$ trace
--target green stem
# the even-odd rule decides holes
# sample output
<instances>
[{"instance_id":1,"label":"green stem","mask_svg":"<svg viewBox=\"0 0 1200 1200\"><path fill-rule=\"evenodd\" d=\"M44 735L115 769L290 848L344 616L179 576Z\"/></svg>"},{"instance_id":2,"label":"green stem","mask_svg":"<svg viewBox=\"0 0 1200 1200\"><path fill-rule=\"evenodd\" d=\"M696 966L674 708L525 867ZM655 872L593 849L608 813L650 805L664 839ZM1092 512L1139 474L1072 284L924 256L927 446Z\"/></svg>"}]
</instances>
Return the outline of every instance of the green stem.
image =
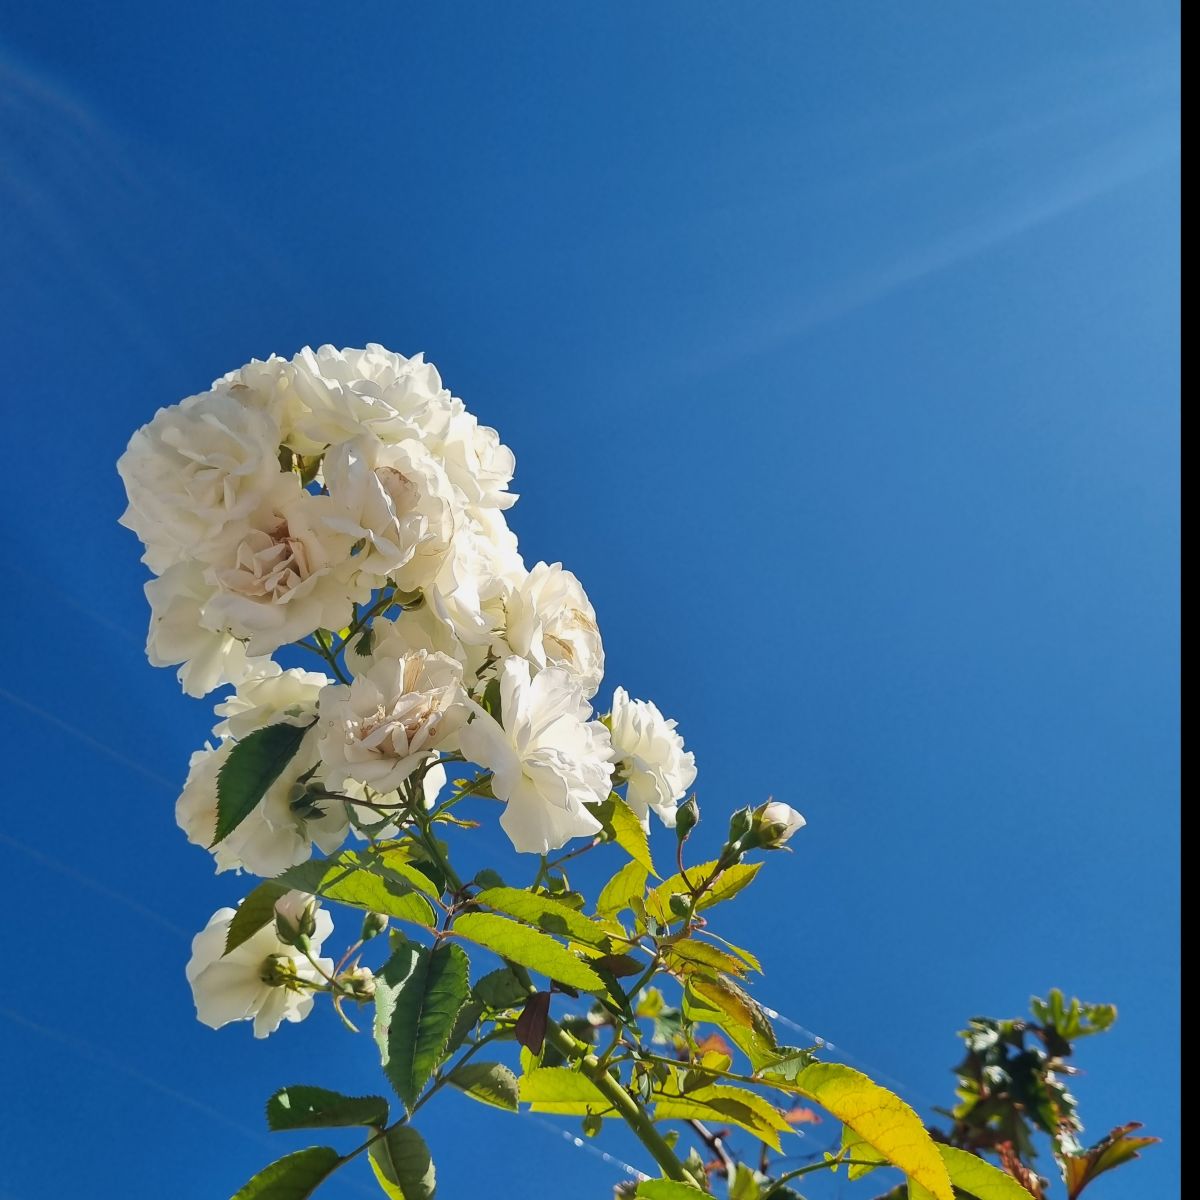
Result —
<instances>
[{"instance_id":1,"label":"green stem","mask_svg":"<svg viewBox=\"0 0 1200 1200\"><path fill-rule=\"evenodd\" d=\"M579 1062L583 1073L588 1077L630 1127L658 1164L667 1178L678 1182L695 1183L687 1173L682 1163L639 1102L607 1070L586 1044L573 1036L551 1019L547 1025L547 1040L569 1059Z\"/></svg>"}]
</instances>

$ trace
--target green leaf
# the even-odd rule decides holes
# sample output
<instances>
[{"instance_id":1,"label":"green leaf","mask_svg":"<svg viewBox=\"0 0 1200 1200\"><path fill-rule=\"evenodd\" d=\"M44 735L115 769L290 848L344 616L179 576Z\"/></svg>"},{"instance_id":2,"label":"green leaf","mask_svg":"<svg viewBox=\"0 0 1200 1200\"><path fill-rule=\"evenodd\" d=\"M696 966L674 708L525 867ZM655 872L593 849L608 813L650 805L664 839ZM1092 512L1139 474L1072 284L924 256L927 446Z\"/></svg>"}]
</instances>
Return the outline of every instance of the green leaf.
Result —
<instances>
[{"instance_id":1,"label":"green leaf","mask_svg":"<svg viewBox=\"0 0 1200 1200\"><path fill-rule=\"evenodd\" d=\"M689 887L699 889L709 880L717 866L716 861L711 861L687 869L686 876L679 872L660 884L646 896L646 912L665 925L679 918L672 912L670 901L672 895L690 896ZM761 863L737 863L720 872L706 890L697 905L697 912L734 897L752 881L762 867Z\"/></svg>"},{"instance_id":2,"label":"green leaf","mask_svg":"<svg viewBox=\"0 0 1200 1200\"><path fill-rule=\"evenodd\" d=\"M466 913L456 919L453 928L454 933L520 965L543 974L556 981L582 990L598 992L605 990L605 984L595 971L547 935L504 917L485 913Z\"/></svg>"},{"instance_id":3,"label":"green leaf","mask_svg":"<svg viewBox=\"0 0 1200 1200\"><path fill-rule=\"evenodd\" d=\"M648 876L648 868L634 859L627 863L604 885L597 900L596 911L599 916L614 916L629 906L633 900L643 896Z\"/></svg>"},{"instance_id":4,"label":"green leaf","mask_svg":"<svg viewBox=\"0 0 1200 1200\"><path fill-rule=\"evenodd\" d=\"M291 1086L278 1091L267 1101L266 1114L268 1127L273 1131L280 1131L305 1128L359 1126L381 1128L388 1123L389 1107L387 1101L379 1096L350 1097L322 1088L306 1086Z\"/></svg>"},{"instance_id":5,"label":"green leaf","mask_svg":"<svg viewBox=\"0 0 1200 1200\"><path fill-rule=\"evenodd\" d=\"M778 1063L779 1046L772 1026L761 1007L746 991L733 981L722 976L708 976L697 972L687 975L684 1002L689 1019L717 1024L748 1058L756 1071Z\"/></svg>"},{"instance_id":6,"label":"green leaf","mask_svg":"<svg viewBox=\"0 0 1200 1200\"><path fill-rule=\"evenodd\" d=\"M841 1064L818 1063L801 1070L792 1082L766 1068L760 1072L764 1082L798 1092L819 1104L853 1130L888 1161L939 1200L954 1200L952 1186L946 1165L917 1114L901 1099L858 1072Z\"/></svg>"},{"instance_id":7,"label":"green leaf","mask_svg":"<svg viewBox=\"0 0 1200 1200\"><path fill-rule=\"evenodd\" d=\"M1031 1194L1011 1176L974 1154L952 1147L938 1144L937 1148L945 1163L954 1187L968 1193L977 1200L1031 1200Z\"/></svg>"},{"instance_id":8,"label":"green leaf","mask_svg":"<svg viewBox=\"0 0 1200 1200\"><path fill-rule=\"evenodd\" d=\"M329 1175L341 1164L341 1156L331 1147L312 1147L287 1155L260 1171L235 1194L232 1200L306 1200Z\"/></svg>"},{"instance_id":9,"label":"green leaf","mask_svg":"<svg viewBox=\"0 0 1200 1200\"><path fill-rule=\"evenodd\" d=\"M476 1100L512 1112L518 1111L519 1087L516 1075L506 1066L501 1063L472 1061L460 1066L448 1076L449 1082Z\"/></svg>"},{"instance_id":10,"label":"green leaf","mask_svg":"<svg viewBox=\"0 0 1200 1200\"><path fill-rule=\"evenodd\" d=\"M519 1082L519 1100L531 1104L531 1111L564 1115L604 1115L614 1111L610 1102L599 1090L592 1080L577 1071L564 1067L536 1067L524 1073Z\"/></svg>"},{"instance_id":11,"label":"green leaf","mask_svg":"<svg viewBox=\"0 0 1200 1200\"><path fill-rule=\"evenodd\" d=\"M436 1188L436 1173L427 1145L417 1130L406 1124L389 1130L385 1136L373 1143L368 1152L369 1160L381 1188L389 1200L433 1200Z\"/></svg>"},{"instance_id":12,"label":"green leaf","mask_svg":"<svg viewBox=\"0 0 1200 1200\"><path fill-rule=\"evenodd\" d=\"M311 725L299 726L283 723L269 726L251 733L236 743L218 773L217 782L217 818L213 846L222 841L253 811L296 753Z\"/></svg>"},{"instance_id":13,"label":"green leaf","mask_svg":"<svg viewBox=\"0 0 1200 1200\"><path fill-rule=\"evenodd\" d=\"M271 879L258 884L243 900L231 922L227 933L224 953L228 954L275 920L275 905L278 899L287 894L288 888Z\"/></svg>"},{"instance_id":14,"label":"green leaf","mask_svg":"<svg viewBox=\"0 0 1200 1200\"><path fill-rule=\"evenodd\" d=\"M442 1060L457 1016L469 997L469 966L466 954L457 946L443 943L432 950L408 941L398 947L376 980L376 1008L375 1033L385 1073L407 1107L411 1108Z\"/></svg>"},{"instance_id":15,"label":"green leaf","mask_svg":"<svg viewBox=\"0 0 1200 1200\"><path fill-rule=\"evenodd\" d=\"M708 1197L709 1194L689 1184L662 1179L644 1181L638 1184L634 1196L643 1200L694 1200L698 1197Z\"/></svg>"},{"instance_id":16,"label":"green leaf","mask_svg":"<svg viewBox=\"0 0 1200 1200\"><path fill-rule=\"evenodd\" d=\"M549 933L606 951L613 948L609 934L591 919L562 902L546 896L532 894L521 889L505 887L494 887L480 892L474 898L475 903L513 917Z\"/></svg>"},{"instance_id":17,"label":"green leaf","mask_svg":"<svg viewBox=\"0 0 1200 1200\"><path fill-rule=\"evenodd\" d=\"M614 839L630 856L632 860L644 867L650 874L658 878L651 855L647 832L641 820L622 798L614 795L610 818Z\"/></svg>"},{"instance_id":18,"label":"green leaf","mask_svg":"<svg viewBox=\"0 0 1200 1200\"><path fill-rule=\"evenodd\" d=\"M326 898L361 910L374 912L428 928L435 926L433 909L423 895L417 893L406 880L399 877L386 878L365 865L359 855L352 851L343 851L327 859L314 859L290 868L277 877L275 883Z\"/></svg>"},{"instance_id":19,"label":"green leaf","mask_svg":"<svg viewBox=\"0 0 1200 1200\"><path fill-rule=\"evenodd\" d=\"M522 1006L528 998L530 992L525 986L507 966L484 976L475 983L472 990L477 999L492 1011L501 1011Z\"/></svg>"},{"instance_id":20,"label":"green leaf","mask_svg":"<svg viewBox=\"0 0 1200 1200\"><path fill-rule=\"evenodd\" d=\"M730 953L708 943L688 939L673 942L663 946L663 953L668 966L683 972L688 972L698 966L740 976L745 975L748 968L744 961Z\"/></svg>"},{"instance_id":21,"label":"green leaf","mask_svg":"<svg viewBox=\"0 0 1200 1200\"><path fill-rule=\"evenodd\" d=\"M752 1093L730 1087L702 1087L688 1089L685 1095L656 1097L655 1120L675 1119L726 1122L737 1125L753 1134L778 1152L781 1148L779 1132L790 1128L763 1098ZM766 1115L762 1109L771 1110L771 1115Z\"/></svg>"}]
</instances>

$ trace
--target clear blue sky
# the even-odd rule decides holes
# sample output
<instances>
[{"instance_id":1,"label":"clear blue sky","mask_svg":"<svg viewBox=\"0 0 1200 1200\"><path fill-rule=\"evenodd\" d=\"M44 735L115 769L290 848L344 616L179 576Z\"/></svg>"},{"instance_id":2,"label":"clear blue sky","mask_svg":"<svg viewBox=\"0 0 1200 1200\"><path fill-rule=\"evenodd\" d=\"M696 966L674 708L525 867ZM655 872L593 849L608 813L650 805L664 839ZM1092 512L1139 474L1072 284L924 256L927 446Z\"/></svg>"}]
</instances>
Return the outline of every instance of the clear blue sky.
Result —
<instances>
[{"instance_id":1,"label":"clear blue sky","mask_svg":"<svg viewBox=\"0 0 1200 1200\"><path fill-rule=\"evenodd\" d=\"M733 806L775 794L810 817L797 852L729 910L727 933L767 947L760 997L897 1081L917 1104L949 1101L956 1029L972 1013L1014 1014L1050 985L1121 1005L1117 1030L1086 1048L1079 1090L1092 1133L1138 1117L1172 1142L1094 1197L1167 1196L1177 1185L1177 658L1179 29L1175 5L1155 3L791 4L171 4L3 3L0 31L0 251L5 281L5 669L0 700L6 734L4 1077L0 1196L219 1200L272 1155L260 1122L264 1095L288 1081L375 1087L370 1047L321 1018L262 1043L195 1024L182 971L191 932L240 892L174 829L172 795L211 717L142 659L143 577L112 465L134 426L248 358L325 341L428 352L451 386L517 450L520 502L512 517L529 561L562 559L585 580L606 634L612 683L658 699L696 750L710 838ZM425 1122L447 1197L523 1197L561 1180L570 1196L605 1198L620 1172L537 1125L451 1099ZM330 1185L329 1200L368 1194L351 1180ZM616 1133L603 1146L642 1162Z\"/></svg>"}]
</instances>

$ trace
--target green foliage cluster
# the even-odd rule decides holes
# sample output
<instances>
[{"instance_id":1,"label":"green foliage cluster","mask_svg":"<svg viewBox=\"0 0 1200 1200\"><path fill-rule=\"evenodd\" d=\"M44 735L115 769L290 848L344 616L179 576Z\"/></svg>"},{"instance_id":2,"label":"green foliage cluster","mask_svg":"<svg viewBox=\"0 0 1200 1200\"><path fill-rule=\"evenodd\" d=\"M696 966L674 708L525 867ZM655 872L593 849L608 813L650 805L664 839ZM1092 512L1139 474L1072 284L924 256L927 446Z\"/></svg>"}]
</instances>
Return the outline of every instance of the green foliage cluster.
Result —
<instances>
[{"instance_id":1,"label":"green foliage cluster","mask_svg":"<svg viewBox=\"0 0 1200 1200\"><path fill-rule=\"evenodd\" d=\"M903 1100L845 1065L817 1061L812 1048L784 1045L747 984L762 969L757 956L716 934L711 915L754 882L766 854L783 846L759 809L736 812L718 858L688 866L684 853L699 812L692 800L677 831L675 871L660 873L642 824L616 793L594 811L604 830L591 842L552 859L543 857L532 883L515 887L487 869L466 880L455 871L441 829L471 825L453 811L463 798L489 794L487 775L461 781L432 812L423 808L419 778L407 785L405 809L390 816L394 835L293 868L251 891L228 930L227 953L276 920L275 901L292 889L363 913L363 933L323 986L350 1029L346 1007L370 1006L374 1046L393 1097L349 1097L312 1085L284 1087L267 1101L267 1123L273 1131L362 1128L364 1137L347 1151L317 1145L285 1156L245 1183L234 1200L303 1200L345 1164L364 1157L389 1200L431 1200L437 1173L418 1125L426 1105L448 1086L491 1108L575 1117L589 1137L613 1119L627 1123L656 1162L662 1178L629 1182L620 1192L647 1200L689 1200L723 1191L733 1200L797 1200L804 1175L846 1167L853 1180L881 1167L901 1171L909 1200L1010 1200L1042 1195L1036 1176L1019 1170L1032 1152L1031 1126L1054 1136L1056 1151L1078 1165L1069 1176L1072 1200L1091 1177L1127 1158L1131 1140L1121 1136L1084 1155L1072 1140L1079 1127L1073 1099L1060 1081L1073 1039L1106 1029L1116 1015L1110 1007L1067 1004L1057 992L1035 1006L1035 1022L972 1021L952 1134L936 1139ZM299 741L291 726L276 726L243 740L219 779L220 829L231 830L274 780ZM789 1170L783 1156L801 1102L816 1104L845 1126L840 1152ZM569 860L606 845L619 848L623 859L592 902L570 885ZM347 967L378 936L388 956L372 974ZM730 1150L730 1129L748 1134L757 1151L751 1160ZM1000 1152L1003 1170L984 1161L980 1152ZM305 933L292 927L286 936L303 951Z\"/></svg>"}]
</instances>

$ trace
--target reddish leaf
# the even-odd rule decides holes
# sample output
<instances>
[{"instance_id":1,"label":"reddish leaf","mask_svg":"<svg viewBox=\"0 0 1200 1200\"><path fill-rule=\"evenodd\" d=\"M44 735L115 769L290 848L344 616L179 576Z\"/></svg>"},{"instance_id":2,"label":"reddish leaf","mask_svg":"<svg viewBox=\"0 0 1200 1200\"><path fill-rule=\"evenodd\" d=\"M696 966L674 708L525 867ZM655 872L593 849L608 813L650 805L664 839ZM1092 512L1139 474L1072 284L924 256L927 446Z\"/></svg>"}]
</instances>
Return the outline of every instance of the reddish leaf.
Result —
<instances>
[{"instance_id":1,"label":"reddish leaf","mask_svg":"<svg viewBox=\"0 0 1200 1200\"><path fill-rule=\"evenodd\" d=\"M514 1034L519 1043L536 1055L540 1055L544 1044L547 1027L551 997L550 992L538 992L528 998L514 1026Z\"/></svg>"}]
</instances>

